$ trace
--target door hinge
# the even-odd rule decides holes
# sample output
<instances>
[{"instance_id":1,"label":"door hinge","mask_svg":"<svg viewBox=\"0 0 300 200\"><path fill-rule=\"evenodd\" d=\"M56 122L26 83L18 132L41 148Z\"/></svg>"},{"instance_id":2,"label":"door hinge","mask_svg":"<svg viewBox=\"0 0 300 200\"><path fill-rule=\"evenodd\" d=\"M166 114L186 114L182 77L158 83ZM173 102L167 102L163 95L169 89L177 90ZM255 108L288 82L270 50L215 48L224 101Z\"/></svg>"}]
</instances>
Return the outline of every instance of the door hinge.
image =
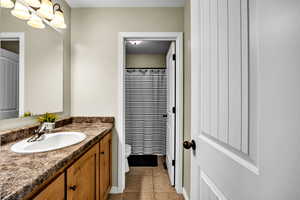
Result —
<instances>
[{"instance_id":1,"label":"door hinge","mask_svg":"<svg viewBox=\"0 0 300 200\"><path fill-rule=\"evenodd\" d=\"M175 166L175 160L172 160L172 166Z\"/></svg>"},{"instance_id":2,"label":"door hinge","mask_svg":"<svg viewBox=\"0 0 300 200\"><path fill-rule=\"evenodd\" d=\"M172 109L172 113L174 113L175 115L176 111L176 107L173 107Z\"/></svg>"},{"instance_id":3,"label":"door hinge","mask_svg":"<svg viewBox=\"0 0 300 200\"><path fill-rule=\"evenodd\" d=\"M173 54L173 61L176 61L176 54Z\"/></svg>"}]
</instances>

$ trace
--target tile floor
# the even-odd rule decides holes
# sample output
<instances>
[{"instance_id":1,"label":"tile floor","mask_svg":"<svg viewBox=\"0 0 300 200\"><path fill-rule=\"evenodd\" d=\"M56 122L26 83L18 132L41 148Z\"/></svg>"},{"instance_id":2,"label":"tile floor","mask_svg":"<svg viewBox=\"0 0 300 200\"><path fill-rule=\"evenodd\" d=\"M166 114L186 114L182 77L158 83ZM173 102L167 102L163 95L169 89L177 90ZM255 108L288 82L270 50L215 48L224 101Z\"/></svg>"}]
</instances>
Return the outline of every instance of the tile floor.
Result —
<instances>
[{"instance_id":1,"label":"tile floor","mask_svg":"<svg viewBox=\"0 0 300 200\"><path fill-rule=\"evenodd\" d=\"M118 194L110 195L109 200L184 200L183 196L176 193L175 188L170 185L169 178L167 172L163 166L163 162L164 158L159 156L158 163L158 167L131 167L129 172L126 175L126 185L125 190L123 194Z\"/></svg>"}]
</instances>

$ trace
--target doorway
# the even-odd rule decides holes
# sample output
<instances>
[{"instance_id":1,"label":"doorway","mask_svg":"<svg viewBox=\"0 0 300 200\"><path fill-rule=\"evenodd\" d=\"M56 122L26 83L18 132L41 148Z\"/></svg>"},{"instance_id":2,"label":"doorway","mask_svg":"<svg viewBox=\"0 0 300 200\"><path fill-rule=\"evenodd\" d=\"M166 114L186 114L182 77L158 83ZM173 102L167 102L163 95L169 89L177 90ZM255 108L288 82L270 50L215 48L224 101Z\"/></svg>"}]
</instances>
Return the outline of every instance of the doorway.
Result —
<instances>
[{"instance_id":1,"label":"doorway","mask_svg":"<svg viewBox=\"0 0 300 200\"><path fill-rule=\"evenodd\" d=\"M117 125L119 137L119 155L118 159L119 163L118 169L118 188L113 188L112 193L122 193L125 188L125 177L126 165L125 152L126 144L136 140L131 137L126 138L126 123L127 110L128 111L126 103L126 86L125 82L127 73L124 69L129 70L136 71L130 73L161 73L160 70L165 72L169 77L169 73L173 73L173 79L174 83L173 87L174 91L171 93L165 91L166 99L166 107L165 111L160 110L158 113L163 118L157 122L160 123L166 122L165 139L163 140L158 139L158 143L149 140L145 144L145 138L139 140L141 141L134 144L135 141L131 143L133 154L145 154L154 152L158 150L155 154L158 155L163 154L167 155L165 160L170 181L175 188L177 193L182 193L182 126L183 122L182 109L183 90L182 47L182 33L120 33L119 42L119 90L121 97L119 103L119 117ZM133 69L126 65L126 45L130 40L133 43L143 41L147 42L154 41L169 42L165 58L166 65L165 69ZM174 99L169 97L174 94ZM145 119L141 121L145 124ZM172 65L174 69L170 70ZM167 85L170 84L168 79ZM167 55L169 52L169 58ZM158 146L158 148L152 148ZM141 112L145 114L146 112Z\"/></svg>"}]
</instances>

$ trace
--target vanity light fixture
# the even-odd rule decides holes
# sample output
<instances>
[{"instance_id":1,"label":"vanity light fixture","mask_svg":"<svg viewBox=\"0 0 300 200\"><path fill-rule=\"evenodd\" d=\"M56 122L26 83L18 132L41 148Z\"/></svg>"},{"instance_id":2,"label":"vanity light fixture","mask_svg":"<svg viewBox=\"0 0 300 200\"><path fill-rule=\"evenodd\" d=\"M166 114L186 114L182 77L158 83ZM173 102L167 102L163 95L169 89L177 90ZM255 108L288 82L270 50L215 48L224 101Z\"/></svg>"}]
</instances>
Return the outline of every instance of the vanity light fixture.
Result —
<instances>
[{"instance_id":1,"label":"vanity light fixture","mask_svg":"<svg viewBox=\"0 0 300 200\"><path fill-rule=\"evenodd\" d=\"M53 5L52 0L42 0L41 3L40 7L37 11L37 13L39 16L49 20L52 20L54 16L53 9Z\"/></svg>"},{"instance_id":2,"label":"vanity light fixture","mask_svg":"<svg viewBox=\"0 0 300 200\"><path fill-rule=\"evenodd\" d=\"M66 27L66 25L64 19L63 11L61 9L60 5L56 3L56 5L55 3L53 7L54 13L54 18L51 20L50 25L56 28L65 29Z\"/></svg>"},{"instance_id":3,"label":"vanity light fixture","mask_svg":"<svg viewBox=\"0 0 300 200\"><path fill-rule=\"evenodd\" d=\"M35 28L45 28L45 24L43 22L57 29L64 29L68 26L65 23L63 11L61 8L60 4L56 3L53 6L52 0L0 0L0 7L7 8L14 8L11 10L11 14L16 17L23 20L29 20L27 24Z\"/></svg>"},{"instance_id":4,"label":"vanity light fixture","mask_svg":"<svg viewBox=\"0 0 300 200\"><path fill-rule=\"evenodd\" d=\"M13 10L11 10L11 14L16 17L23 20L27 20L30 19L31 15L30 15L29 11L26 6L17 1L16 2Z\"/></svg>"},{"instance_id":5,"label":"vanity light fixture","mask_svg":"<svg viewBox=\"0 0 300 200\"><path fill-rule=\"evenodd\" d=\"M41 4L40 0L25 0L26 3L30 6L34 8L40 8Z\"/></svg>"},{"instance_id":6,"label":"vanity light fixture","mask_svg":"<svg viewBox=\"0 0 300 200\"><path fill-rule=\"evenodd\" d=\"M35 14L32 14L30 19L27 23L28 25L33 27L36 28L41 29L45 28L45 27L44 23L43 23L41 18Z\"/></svg>"},{"instance_id":7,"label":"vanity light fixture","mask_svg":"<svg viewBox=\"0 0 300 200\"><path fill-rule=\"evenodd\" d=\"M13 8L14 6L14 2L11 0L0 0L0 7L5 8Z\"/></svg>"}]
</instances>

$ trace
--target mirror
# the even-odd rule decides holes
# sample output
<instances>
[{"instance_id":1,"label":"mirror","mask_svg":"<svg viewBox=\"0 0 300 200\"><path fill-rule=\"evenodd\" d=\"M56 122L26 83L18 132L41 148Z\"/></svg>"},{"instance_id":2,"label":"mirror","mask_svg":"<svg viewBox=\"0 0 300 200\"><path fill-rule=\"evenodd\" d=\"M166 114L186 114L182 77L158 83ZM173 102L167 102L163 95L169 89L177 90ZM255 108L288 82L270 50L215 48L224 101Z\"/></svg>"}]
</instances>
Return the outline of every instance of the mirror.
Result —
<instances>
[{"instance_id":1,"label":"mirror","mask_svg":"<svg viewBox=\"0 0 300 200\"><path fill-rule=\"evenodd\" d=\"M47 25L44 29L37 29L27 25L27 21L18 19L11 14L11 9L0 8L0 120L19 117L26 115L37 115L49 112L63 112L63 37L59 32Z\"/></svg>"}]
</instances>

